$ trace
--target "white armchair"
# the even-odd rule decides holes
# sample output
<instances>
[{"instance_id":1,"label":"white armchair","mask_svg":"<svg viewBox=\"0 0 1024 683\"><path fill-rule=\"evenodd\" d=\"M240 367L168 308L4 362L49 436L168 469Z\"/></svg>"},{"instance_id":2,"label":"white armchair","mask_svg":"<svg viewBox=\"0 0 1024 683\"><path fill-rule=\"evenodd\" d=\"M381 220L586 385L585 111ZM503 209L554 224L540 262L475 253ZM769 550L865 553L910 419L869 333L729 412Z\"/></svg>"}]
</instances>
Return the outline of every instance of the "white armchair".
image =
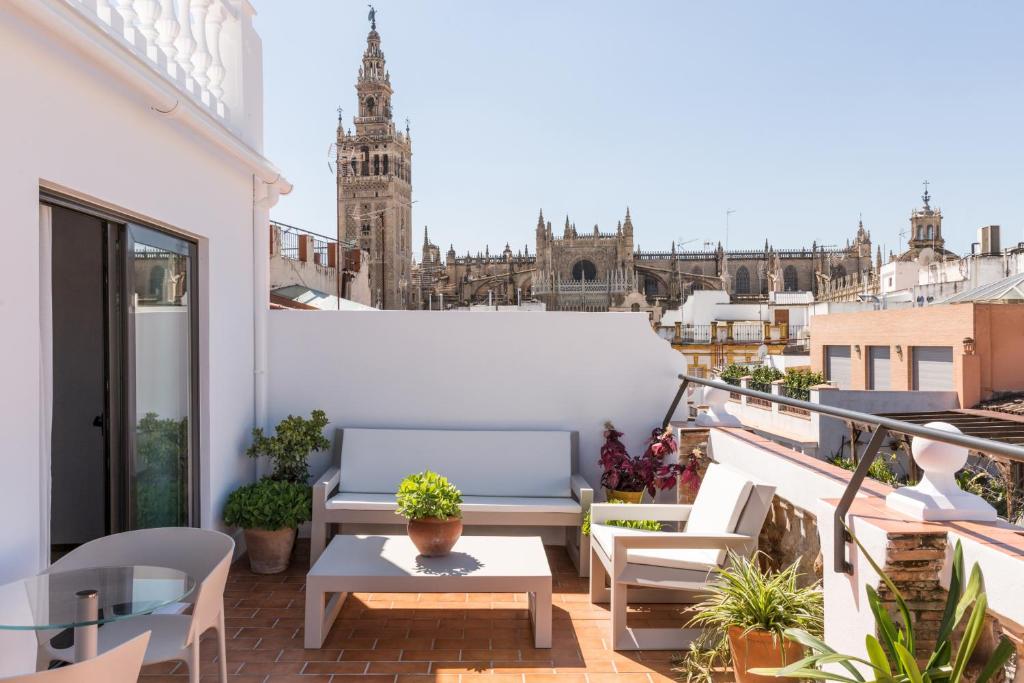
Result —
<instances>
[{"instance_id":1,"label":"white armchair","mask_svg":"<svg viewBox=\"0 0 1024 683\"><path fill-rule=\"evenodd\" d=\"M756 551L759 534L771 504L775 487L758 483L746 474L720 464L712 464L707 470L694 505L649 504L627 505L596 504L592 505L590 596L593 603L610 603L614 650L657 649L687 649L700 630L677 628L629 628L626 620L628 599L651 603L698 601L707 583L714 580L714 571L725 563L728 549L747 556ZM652 532L609 525L611 520L655 520L665 522L686 522L683 532Z\"/></svg>"}]
</instances>

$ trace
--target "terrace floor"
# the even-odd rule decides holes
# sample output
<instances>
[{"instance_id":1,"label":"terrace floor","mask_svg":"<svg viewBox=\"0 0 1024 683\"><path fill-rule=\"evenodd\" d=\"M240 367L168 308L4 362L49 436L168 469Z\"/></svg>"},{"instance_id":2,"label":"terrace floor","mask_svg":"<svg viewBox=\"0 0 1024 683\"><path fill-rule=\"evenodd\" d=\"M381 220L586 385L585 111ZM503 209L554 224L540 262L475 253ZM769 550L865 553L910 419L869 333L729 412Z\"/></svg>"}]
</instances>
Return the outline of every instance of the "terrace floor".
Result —
<instances>
[{"instance_id":1,"label":"terrace floor","mask_svg":"<svg viewBox=\"0 0 1024 683\"><path fill-rule=\"evenodd\" d=\"M563 548L547 548L554 581L553 612L553 649L534 649L524 594L354 594L349 598L320 651L303 649L304 580L308 565L308 542L297 547L292 567L284 574L272 576L252 575L244 557L233 565L225 594L229 679L249 683L280 683L286 681L349 683L364 681L387 683L650 683L675 680L671 671L673 652L648 651L617 653L609 648L609 613L606 607L589 603L587 580L579 578ZM630 616L630 626L682 626L687 619L679 605L639 606ZM140 682L187 681L187 666L172 663L145 667ZM202 644L202 681L217 680L216 642L207 635Z\"/></svg>"}]
</instances>

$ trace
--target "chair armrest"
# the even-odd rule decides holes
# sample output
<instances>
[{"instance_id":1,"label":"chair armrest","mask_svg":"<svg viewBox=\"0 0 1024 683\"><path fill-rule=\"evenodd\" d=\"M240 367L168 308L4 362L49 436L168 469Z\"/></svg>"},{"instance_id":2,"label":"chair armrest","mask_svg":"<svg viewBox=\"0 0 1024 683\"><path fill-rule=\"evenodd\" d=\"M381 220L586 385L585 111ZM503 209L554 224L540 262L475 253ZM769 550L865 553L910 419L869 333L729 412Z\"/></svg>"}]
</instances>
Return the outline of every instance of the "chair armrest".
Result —
<instances>
[{"instance_id":1,"label":"chair armrest","mask_svg":"<svg viewBox=\"0 0 1024 683\"><path fill-rule=\"evenodd\" d=\"M314 510L321 508L325 505L327 500L333 492L338 487L340 480L340 469L337 467L331 467L321 475L321 476L313 485L312 490L313 504Z\"/></svg>"},{"instance_id":2,"label":"chair armrest","mask_svg":"<svg viewBox=\"0 0 1024 683\"><path fill-rule=\"evenodd\" d=\"M634 549L723 549L739 548L756 539L748 535L731 533L698 533L676 532L651 532L643 534L615 535L614 540L615 551Z\"/></svg>"},{"instance_id":3,"label":"chair armrest","mask_svg":"<svg viewBox=\"0 0 1024 683\"><path fill-rule=\"evenodd\" d=\"M574 474L571 478L570 483L573 497L582 503L588 503L593 501L593 490L585 478L578 474Z\"/></svg>"},{"instance_id":4,"label":"chair armrest","mask_svg":"<svg viewBox=\"0 0 1024 683\"><path fill-rule=\"evenodd\" d=\"M626 504L596 503L591 506L592 523L599 523L614 520L643 520L666 521L686 521L691 513L692 505L662 504Z\"/></svg>"}]
</instances>

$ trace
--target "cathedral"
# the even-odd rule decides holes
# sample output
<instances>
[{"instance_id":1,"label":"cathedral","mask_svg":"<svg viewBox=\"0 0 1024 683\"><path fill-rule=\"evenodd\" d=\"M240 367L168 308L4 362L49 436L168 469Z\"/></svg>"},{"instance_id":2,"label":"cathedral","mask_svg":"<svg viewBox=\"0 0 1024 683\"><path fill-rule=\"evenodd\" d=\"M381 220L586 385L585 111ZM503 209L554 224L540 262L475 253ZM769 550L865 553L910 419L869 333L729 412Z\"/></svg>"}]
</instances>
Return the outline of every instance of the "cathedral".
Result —
<instances>
[{"instance_id":1,"label":"cathedral","mask_svg":"<svg viewBox=\"0 0 1024 683\"><path fill-rule=\"evenodd\" d=\"M359 111L346 131L340 109L336 141L338 237L355 241L369 256L369 279L372 305L384 309L412 309L463 306L475 303L516 304L526 301L542 301L548 310L596 311L645 309L653 305L676 306L695 289L724 289L737 299L763 300L770 292L827 290L830 282L875 271L870 236L861 223L852 240L842 247L817 245L796 249L777 249L765 241L763 249L724 250L719 242L716 249L693 251L677 250L674 243L669 251L643 251L636 243L633 219L628 208L613 230L580 230L568 217L559 229L539 213L532 253L529 243L514 252L508 243L500 253L457 254L453 244L443 256L425 228L419 263L415 264L412 237L412 141L407 123L404 132L396 129L392 107L393 92L376 24L376 12L371 8L369 34L355 86ZM921 232L920 243L935 244L938 228L928 237L928 227Z\"/></svg>"}]
</instances>

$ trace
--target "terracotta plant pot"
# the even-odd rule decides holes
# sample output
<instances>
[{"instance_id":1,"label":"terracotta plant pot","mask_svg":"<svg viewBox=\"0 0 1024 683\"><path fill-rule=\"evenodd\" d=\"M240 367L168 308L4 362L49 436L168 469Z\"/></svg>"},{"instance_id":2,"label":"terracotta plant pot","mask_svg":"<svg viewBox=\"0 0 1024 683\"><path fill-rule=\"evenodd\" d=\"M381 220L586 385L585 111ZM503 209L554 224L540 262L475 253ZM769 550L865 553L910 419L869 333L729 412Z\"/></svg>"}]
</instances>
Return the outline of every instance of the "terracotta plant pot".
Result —
<instances>
[{"instance_id":1,"label":"terracotta plant pot","mask_svg":"<svg viewBox=\"0 0 1024 683\"><path fill-rule=\"evenodd\" d=\"M284 528L279 530L245 529L244 531L250 568L252 572L259 574L274 574L282 572L287 569L295 542L297 529Z\"/></svg>"},{"instance_id":2,"label":"terracotta plant pot","mask_svg":"<svg viewBox=\"0 0 1024 683\"><path fill-rule=\"evenodd\" d=\"M804 648L799 643L783 639L775 642L769 631L755 630L744 634L741 627L734 626L729 628L728 637L732 658L734 674L736 683L772 683L781 680L775 677L759 675L748 673L749 669L762 668L777 668L797 662L804 657Z\"/></svg>"},{"instance_id":3,"label":"terracotta plant pot","mask_svg":"<svg viewBox=\"0 0 1024 683\"><path fill-rule=\"evenodd\" d=\"M443 520L434 517L408 521L407 530L409 537L423 556L432 557L447 555L458 540L462 533L463 525L461 518L453 518Z\"/></svg>"},{"instance_id":4,"label":"terracotta plant pot","mask_svg":"<svg viewBox=\"0 0 1024 683\"><path fill-rule=\"evenodd\" d=\"M643 490L637 492L619 491L605 488L606 498L609 502L615 500L625 503L638 504L642 502L644 494Z\"/></svg>"}]
</instances>

